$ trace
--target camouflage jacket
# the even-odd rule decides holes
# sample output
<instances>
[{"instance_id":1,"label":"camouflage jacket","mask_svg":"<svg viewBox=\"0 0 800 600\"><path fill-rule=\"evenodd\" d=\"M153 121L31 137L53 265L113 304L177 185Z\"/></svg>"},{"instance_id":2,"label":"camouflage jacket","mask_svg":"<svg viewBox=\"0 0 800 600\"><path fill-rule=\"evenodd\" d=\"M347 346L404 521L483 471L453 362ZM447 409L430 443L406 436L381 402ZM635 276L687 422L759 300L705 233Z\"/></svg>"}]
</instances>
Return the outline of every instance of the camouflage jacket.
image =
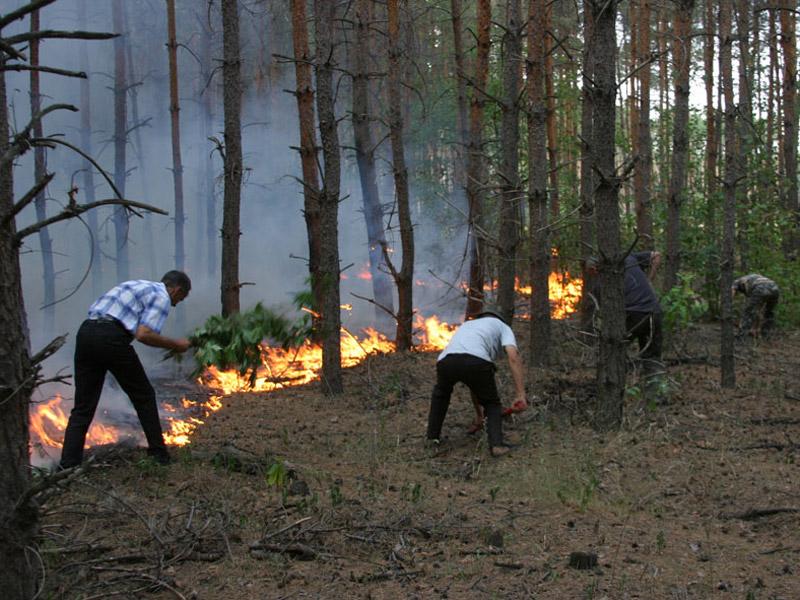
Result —
<instances>
[{"instance_id":1,"label":"camouflage jacket","mask_svg":"<svg viewBox=\"0 0 800 600\"><path fill-rule=\"evenodd\" d=\"M753 273L737 278L733 283L733 288L738 292L742 293L746 296L750 296L756 288L759 292L771 293L777 293L779 289L776 283L770 279L759 274Z\"/></svg>"}]
</instances>

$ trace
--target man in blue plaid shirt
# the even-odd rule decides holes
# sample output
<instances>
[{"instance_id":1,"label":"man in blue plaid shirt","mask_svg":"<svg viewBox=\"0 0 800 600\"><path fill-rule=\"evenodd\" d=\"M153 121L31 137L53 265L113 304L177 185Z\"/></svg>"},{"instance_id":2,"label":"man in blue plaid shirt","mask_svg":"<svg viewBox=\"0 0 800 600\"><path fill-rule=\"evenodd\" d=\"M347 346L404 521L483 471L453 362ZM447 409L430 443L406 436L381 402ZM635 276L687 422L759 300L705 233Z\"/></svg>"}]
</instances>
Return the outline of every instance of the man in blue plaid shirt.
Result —
<instances>
[{"instance_id":1,"label":"man in blue plaid shirt","mask_svg":"<svg viewBox=\"0 0 800 600\"><path fill-rule=\"evenodd\" d=\"M182 352L187 351L191 344L187 338L170 338L160 334L171 306L175 306L187 297L191 288L191 281L185 273L173 270L166 273L160 282L141 280L126 281L109 290L91 305L87 317L77 333L74 363L75 393L74 404L65 433L60 468L69 468L81 464L86 434L93 418L101 395L106 373L111 372L134 406L148 442L148 454L161 464L167 464L171 461L163 439L154 390L131 343L135 339L147 345Z\"/></svg>"}]
</instances>

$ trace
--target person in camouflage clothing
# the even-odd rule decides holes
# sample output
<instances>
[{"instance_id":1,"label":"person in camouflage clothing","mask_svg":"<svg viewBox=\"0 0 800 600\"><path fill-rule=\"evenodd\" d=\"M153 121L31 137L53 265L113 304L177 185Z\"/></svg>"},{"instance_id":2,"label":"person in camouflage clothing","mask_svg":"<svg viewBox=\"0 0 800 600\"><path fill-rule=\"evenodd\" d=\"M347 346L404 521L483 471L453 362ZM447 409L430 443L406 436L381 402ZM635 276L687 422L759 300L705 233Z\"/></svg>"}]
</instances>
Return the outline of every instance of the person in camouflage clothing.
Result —
<instances>
[{"instance_id":1,"label":"person in camouflage clothing","mask_svg":"<svg viewBox=\"0 0 800 600\"><path fill-rule=\"evenodd\" d=\"M747 299L737 338L741 339L744 335L752 334L752 329L762 315L757 333L763 336L767 335L774 324L774 312L779 299L779 287L774 281L759 274L753 273L741 277L735 280L732 287L732 293L741 292Z\"/></svg>"}]
</instances>

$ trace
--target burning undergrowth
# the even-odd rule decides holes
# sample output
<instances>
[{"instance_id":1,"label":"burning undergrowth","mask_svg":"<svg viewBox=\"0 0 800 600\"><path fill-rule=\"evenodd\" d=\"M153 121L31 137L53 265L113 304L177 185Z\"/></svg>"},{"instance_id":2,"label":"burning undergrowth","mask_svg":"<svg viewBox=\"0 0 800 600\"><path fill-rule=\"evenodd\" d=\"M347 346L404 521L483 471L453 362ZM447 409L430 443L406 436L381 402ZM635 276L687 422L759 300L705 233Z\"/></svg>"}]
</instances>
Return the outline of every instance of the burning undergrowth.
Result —
<instances>
[{"instance_id":1,"label":"burning undergrowth","mask_svg":"<svg viewBox=\"0 0 800 600\"><path fill-rule=\"evenodd\" d=\"M316 381L322 365L322 348L306 339L298 343L307 321L290 322L277 316L259 305L235 323L239 333L230 335L231 343L242 345L239 351L224 357L223 348L207 342L220 337L216 333L195 340L198 347L202 346L206 354L200 361L202 367L192 381L175 382L174 377L157 381L159 408L166 442L174 447L190 444L192 434L215 412L222 408L222 397L237 392L266 392L303 385ZM112 444L141 445L143 438L137 417L122 393L112 385L106 387L100 410L88 432L86 443L89 448ZM34 405L31 411L30 424L34 464L48 464L57 460L72 402L62 394L56 394ZM341 334L342 366L346 368L358 365L369 356L395 352L394 342L378 330L368 327L357 334L344 327ZM414 324L417 351L430 352L441 350L449 341L456 327L434 315L425 317L418 310ZM570 278L568 272L555 272L550 275L549 290L553 318L564 318L575 311L580 297L581 282ZM532 289L517 282L516 287L523 308ZM258 343L264 338L279 339L277 344ZM495 282L486 287L490 294L497 287ZM517 318L529 318L524 310ZM224 326L215 320L212 325L219 328ZM239 354L246 355L248 360L242 360Z\"/></svg>"}]
</instances>

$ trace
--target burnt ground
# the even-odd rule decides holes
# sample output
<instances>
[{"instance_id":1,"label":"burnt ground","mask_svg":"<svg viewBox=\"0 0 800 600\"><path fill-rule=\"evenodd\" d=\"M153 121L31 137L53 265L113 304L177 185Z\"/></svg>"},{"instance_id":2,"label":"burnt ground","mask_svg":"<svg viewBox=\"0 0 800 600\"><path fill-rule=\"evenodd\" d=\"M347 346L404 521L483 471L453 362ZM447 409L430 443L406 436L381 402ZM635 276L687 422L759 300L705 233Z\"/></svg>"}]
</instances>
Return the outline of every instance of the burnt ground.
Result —
<instances>
[{"instance_id":1,"label":"burnt ground","mask_svg":"<svg viewBox=\"0 0 800 600\"><path fill-rule=\"evenodd\" d=\"M555 323L554 367L533 372L527 385L535 398L531 409L506 421L506 431L520 446L507 457L491 459L482 436L465 433L472 416L467 390L456 391L445 426L446 441L440 450L426 450L423 441L435 354L379 355L346 372L344 396L327 398L314 387L292 388L270 394L236 394L196 432L190 446L174 451L175 463L165 468L143 459L143 450L116 448L95 452L94 466L61 482L65 487L47 502L40 550L46 570L44 597L105 598L117 593L123 597L235 599L264 598L501 598L800 599L800 367L800 333L792 331L738 350L737 389L720 389L717 328L703 325L682 334L680 348L668 347L671 400L667 406L644 406L632 386L621 431L598 435L588 425L592 405L593 353L568 335L569 323ZM596 565L584 570L569 567L571 553L596 555ZM512 382L503 363L498 376L508 399ZM522 321L515 326L524 352L527 326Z\"/></svg>"}]
</instances>

